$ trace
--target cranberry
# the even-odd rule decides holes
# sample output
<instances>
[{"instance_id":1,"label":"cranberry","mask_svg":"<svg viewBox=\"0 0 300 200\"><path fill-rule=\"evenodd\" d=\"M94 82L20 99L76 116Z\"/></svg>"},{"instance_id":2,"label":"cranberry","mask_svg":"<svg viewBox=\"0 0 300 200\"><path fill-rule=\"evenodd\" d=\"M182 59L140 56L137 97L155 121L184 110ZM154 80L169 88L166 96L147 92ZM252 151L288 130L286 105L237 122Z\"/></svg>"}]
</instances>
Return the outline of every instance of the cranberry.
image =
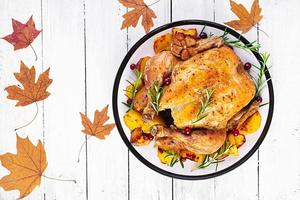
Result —
<instances>
[{"instance_id":1,"label":"cranberry","mask_svg":"<svg viewBox=\"0 0 300 200\"><path fill-rule=\"evenodd\" d=\"M168 76L166 77L164 77L163 80L163 84L167 86L168 84L169 86L171 82L171 78Z\"/></svg>"},{"instance_id":2,"label":"cranberry","mask_svg":"<svg viewBox=\"0 0 300 200\"><path fill-rule=\"evenodd\" d=\"M127 104L130 105L131 105L132 101L133 100L128 98L127 100Z\"/></svg>"},{"instance_id":3,"label":"cranberry","mask_svg":"<svg viewBox=\"0 0 300 200\"><path fill-rule=\"evenodd\" d=\"M133 70L136 68L136 63L135 65L134 63L130 65L130 69Z\"/></svg>"},{"instance_id":4,"label":"cranberry","mask_svg":"<svg viewBox=\"0 0 300 200\"><path fill-rule=\"evenodd\" d=\"M244 65L244 69L246 70L250 70L252 66L252 64L248 62L247 61Z\"/></svg>"},{"instance_id":5,"label":"cranberry","mask_svg":"<svg viewBox=\"0 0 300 200\"><path fill-rule=\"evenodd\" d=\"M207 33L203 32L201 32L199 36L199 38L204 39L208 38Z\"/></svg>"},{"instance_id":6,"label":"cranberry","mask_svg":"<svg viewBox=\"0 0 300 200\"><path fill-rule=\"evenodd\" d=\"M257 96L255 99L256 99L256 102L257 100L260 104L263 100L261 96Z\"/></svg>"},{"instance_id":7,"label":"cranberry","mask_svg":"<svg viewBox=\"0 0 300 200\"><path fill-rule=\"evenodd\" d=\"M239 134L239 130L235 129L233 129L232 132L234 136L238 136Z\"/></svg>"},{"instance_id":8,"label":"cranberry","mask_svg":"<svg viewBox=\"0 0 300 200\"><path fill-rule=\"evenodd\" d=\"M193 130L189 127L185 127L184 131L182 132L186 135L190 135L192 131Z\"/></svg>"}]
</instances>

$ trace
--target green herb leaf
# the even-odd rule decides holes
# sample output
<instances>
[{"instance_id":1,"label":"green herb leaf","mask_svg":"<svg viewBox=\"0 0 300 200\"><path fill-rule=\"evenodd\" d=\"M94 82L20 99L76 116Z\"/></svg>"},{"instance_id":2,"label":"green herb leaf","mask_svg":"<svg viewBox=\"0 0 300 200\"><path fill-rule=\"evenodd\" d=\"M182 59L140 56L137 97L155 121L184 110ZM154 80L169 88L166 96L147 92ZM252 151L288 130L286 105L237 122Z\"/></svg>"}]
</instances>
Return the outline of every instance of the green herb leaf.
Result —
<instances>
[{"instance_id":1,"label":"green herb leaf","mask_svg":"<svg viewBox=\"0 0 300 200\"><path fill-rule=\"evenodd\" d=\"M134 72L136 76L136 80L133 82L128 81L130 80L126 80L131 86L132 87L132 91L131 100L132 100L130 105L126 104L130 107L129 108L127 112L133 109L134 103L135 98L136 94L138 91L139 84L140 84L142 80L141 81L142 77L142 74L137 68ZM125 89L124 91L126 91Z\"/></svg>"},{"instance_id":2,"label":"green herb leaf","mask_svg":"<svg viewBox=\"0 0 300 200\"><path fill-rule=\"evenodd\" d=\"M184 166L183 162L180 157L176 152L172 151L165 151L167 155L166 154L165 158L171 157L171 161L169 165L171 166L169 167L173 167L178 161L183 169L184 167Z\"/></svg>"},{"instance_id":3,"label":"green herb leaf","mask_svg":"<svg viewBox=\"0 0 300 200\"><path fill-rule=\"evenodd\" d=\"M195 167L197 168L195 169L202 169L207 167L211 165L211 164L215 164L222 161L223 160L219 160L221 157L227 154L231 147L235 146L229 143L230 142L225 141L225 143L219 148L217 152L216 152L212 155L205 155L204 161L199 165Z\"/></svg>"},{"instance_id":4,"label":"green herb leaf","mask_svg":"<svg viewBox=\"0 0 300 200\"><path fill-rule=\"evenodd\" d=\"M191 123L195 123L201 120L207 116L209 114L205 113L205 112L208 106L210 101L211 101L212 95L214 91L215 90L211 90L206 88L205 91L205 96L200 100L201 106L197 114L197 119Z\"/></svg>"},{"instance_id":5,"label":"green herb leaf","mask_svg":"<svg viewBox=\"0 0 300 200\"><path fill-rule=\"evenodd\" d=\"M159 111L159 105L161 97L164 91L164 86L160 86L157 82L150 88L149 93L149 94L151 98L151 105L154 110L156 113L157 115Z\"/></svg>"},{"instance_id":6,"label":"green herb leaf","mask_svg":"<svg viewBox=\"0 0 300 200\"><path fill-rule=\"evenodd\" d=\"M240 39L240 36L239 38L235 40L231 40L229 39L227 29L225 29L225 30L222 36L221 36L223 39L225 44L229 45L230 46L242 49L248 52L258 52L261 46L256 40L248 44L244 44Z\"/></svg>"},{"instance_id":7,"label":"green herb leaf","mask_svg":"<svg viewBox=\"0 0 300 200\"><path fill-rule=\"evenodd\" d=\"M261 93L265 86L265 84L271 79L264 80L264 76L266 71L270 69L270 66L269 68L267 67L267 63L270 57L270 54L266 53L260 53L261 57L262 57L262 61L260 61L260 66L258 66L251 64L258 70L257 75L257 79L254 80L256 84L256 92L255 97L260 96L261 96Z\"/></svg>"}]
</instances>

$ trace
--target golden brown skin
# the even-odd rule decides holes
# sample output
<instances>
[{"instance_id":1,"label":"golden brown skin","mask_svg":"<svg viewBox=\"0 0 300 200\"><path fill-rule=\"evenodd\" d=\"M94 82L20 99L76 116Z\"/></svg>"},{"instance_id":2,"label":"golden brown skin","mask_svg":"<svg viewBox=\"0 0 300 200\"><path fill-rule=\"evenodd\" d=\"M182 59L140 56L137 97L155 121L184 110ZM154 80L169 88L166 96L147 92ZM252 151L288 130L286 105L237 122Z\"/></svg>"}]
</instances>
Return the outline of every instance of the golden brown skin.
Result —
<instances>
[{"instance_id":1,"label":"golden brown skin","mask_svg":"<svg viewBox=\"0 0 300 200\"><path fill-rule=\"evenodd\" d=\"M211 154L215 152L224 144L226 137L226 129L218 130L194 130L189 136L182 134L179 130L167 128L160 126L156 126L151 133L156 132L156 143L160 149L168 150L171 149L177 152L186 149L194 153L199 154Z\"/></svg>"},{"instance_id":2,"label":"golden brown skin","mask_svg":"<svg viewBox=\"0 0 300 200\"><path fill-rule=\"evenodd\" d=\"M147 61L145 68L145 75L144 77L145 87L148 92L154 84L162 85L163 80L163 76L171 73L174 66L178 61L172 54L170 51L164 51L162 52L154 55L151 59ZM148 103L143 112L143 115L144 119L153 119L155 112L152 108L150 102L151 104L151 99L149 95L148 96Z\"/></svg>"},{"instance_id":3,"label":"golden brown skin","mask_svg":"<svg viewBox=\"0 0 300 200\"><path fill-rule=\"evenodd\" d=\"M171 76L172 80L171 84L166 88L160 102L160 110L171 109L174 120L174 123L178 128L191 127L213 129L222 129L226 128L227 122L238 112L249 103L255 94L255 85L249 75L244 69L242 64L239 58L232 49L226 46L223 46L219 48L214 48L198 54L186 61L177 64L174 68ZM200 101L206 88L214 90L211 100L206 110L207 116L198 122L194 123L197 118L197 113L201 106Z\"/></svg>"},{"instance_id":4,"label":"golden brown skin","mask_svg":"<svg viewBox=\"0 0 300 200\"><path fill-rule=\"evenodd\" d=\"M230 119L227 125L227 129L238 129L243 125L245 121L255 113L258 111L260 103L259 101L254 101L252 102L237 113Z\"/></svg>"}]
</instances>

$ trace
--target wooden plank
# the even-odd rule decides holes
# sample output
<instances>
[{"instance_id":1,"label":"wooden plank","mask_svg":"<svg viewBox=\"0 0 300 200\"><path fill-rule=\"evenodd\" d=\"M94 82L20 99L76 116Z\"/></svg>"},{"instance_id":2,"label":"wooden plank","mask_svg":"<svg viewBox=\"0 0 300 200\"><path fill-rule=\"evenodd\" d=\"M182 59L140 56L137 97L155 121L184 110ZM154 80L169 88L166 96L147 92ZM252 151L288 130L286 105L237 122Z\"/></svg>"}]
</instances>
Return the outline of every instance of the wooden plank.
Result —
<instances>
[{"instance_id":1,"label":"wooden plank","mask_svg":"<svg viewBox=\"0 0 300 200\"><path fill-rule=\"evenodd\" d=\"M258 155L256 152L251 158L242 165L229 173L225 175L215 178L215 199L219 199L225 196L229 199L238 199L236 198L243 199L257 199L258 191ZM216 5L215 16L216 22L221 23L233 20L237 18L234 14L230 9L230 1L216 1ZM253 41L258 39L256 30L255 28L244 35L248 40ZM250 10L252 2L253 1L241 0L236 1L243 4L249 10Z\"/></svg>"},{"instance_id":2,"label":"wooden plank","mask_svg":"<svg viewBox=\"0 0 300 200\"><path fill-rule=\"evenodd\" d=\"M127 51L126 40L126 30L120 32L120 27L117 21L121 21L121 15L127 10L116 1L112 2L108 1L86 0L86 32L87 44L86 48L87 62L87 103L88 115L93 118L95 109L101 109L109 103L109 115L111 118L109 122L113 122L112 108L111 103L111 97L115 75L121 62ZM116 128L115 128L105 141L94 138L89 139L88 144L88 171L89 199L128 199L128 168L127 164L128 160L128 151L126 146L123 142ZM109 12L103 12L101 11L109 10Z\"/></svg>"},{"instance_id":3,"label":"wooden plank","mask_svg":"<svg viewBox=\"0 0 300 200\"><path fill-rule=\"evenodd\" d=\"M267 32L268 36L261 32L259 32L262 50L271 53L271 57L270 64L272 65L271 74L274 86L275 98L274 114L271 126L267 136L260 149L260 172L259 199L267 200L268 199L278 200L283 199L289 200L300 199L300 161L298 155L300 151L300 136L299 132L300 128L300 106L298 101L300 96L298 92L293 92L300 83L299 76L300 70L298 66L300 65L299 54L296 53L300 43L297 37L300 33L299 20L299 10L300 2L296 0L283 1L270 1L265 0L260 1L264 17L261 22L260 27L263 31Z\"/></svg>"},{"instance_id":4,"label":"wooden plank","mask_svg":"<svg viewBox=\"0 0 300 200\"><path fill-rule=\"evenodd\" d=\"M10 85L19 83L12 74L15 72L19 72L20 68L20 61L23 60L26 65L30 66L34 65L36 69L36 73L38 74L42 72L42 54L41 56L42 48L41 35L39 35L33 43L35 49L39 58L36 62L35 57L30 47L20 50L14 51L12 45L3 40L0 41L0 90L4 91L4 88ZM0 137L0 154L3 154L7 152L16 153L16 137L14 129L23 125L30 121L35 116L36 108L34 104L23 107L15 107L16 101L6 99L7 93L3 92L0 98L0 108L1 112L0 121L0 128L1 132ZM2 37L12 33L13 31L11 17L25 24L32 14L35 21L37 29L41 30L41 9L39 1L29 0L25 2L20 0L13 1L5 0L0 3L0 25L1 23L0 36ZM29 136L30 140L35 144L37 144L37 140L43 138L43 115L42 102L39 102L40 111L33 123L26 127L17 131L18 135L24 138L24 137ZM27 199L34 199L39 200L43 199L44 188L43 186L46 181L42 180L42 184L31 193ZM19 196L19 192L17 190L11 191L4 191L1 187L0 192L0 199L6 199L8 200L15 199ZM5 168L1 166L0 169L0 177L2 177L9 174L9 171Z\"/></svg>"},{"instance_id":5,"label":"wooden plank","mask_svg":"<svg viewBox=\"0 0 300 200\"><path fill-rule=\"evenodd\" d=\"M51 96L45 102L44 109L45 107L45 145L48 155L48 168L46 172L47 176L56 177L63 179L76 179L77 183L46 180L45 191L45 199L75 199L81 200L86 199L86 174L85 151L81 151L81 162L77 163L79 148L85 140L85 136L81 133L82 127L79 112L85 112L85 78L84 74L85 70L84 55L84 9L82 0L69 1L65 0L52 0L50 1L42 0L43 25L44 29L43 35L44 53L44 67L51 67L50 74L53 79L53 82L50 88Z\"/></svg>"},{"instance_id":6,"label":"wooden plank","mask_svg":"<svg viewBox=\"0 0 300 200\"><path fill-rule=\"evenodd\" d=\"M131 153L129 162L130 170L130 200L140 200L161 199L168 200L172 199L172 179L159 174L150 169L135 158ZM166 23L170 22L170 1L160 1L160 2L150 7L154 10L158 17L154 20L155 28ZM134 29L130 28L128 30L128 41L129 49L138 40L145 34L144 30L139 24L138 27ZM153 3L153 1L144 1L149 4Z\"/></svg>"},{"instance_id":7,"label":"wooden plank","mask_svg":"<svg viewBox=\"0 0 300 200\"><path fill-rule=\"evenodd\" d=\"M189 1L189 2L182 0L173 1L172 17L174 21L180 20L191 19L197 19L213 21L214 19L214 1ZM211 180L196 181L174 180L174 200L189 199L193 199L196 197L201 197L202 200L209 199L213 199L214 195L214 179L209 179Z\"/></svg>"},{"instance_id":8,"label":"wooden plank","mask_svg":"<svg viewBox=\"0 0 300 200\"><path fill-rule=\"evenodd\" d=\"M172 17L173 21L175 21L191 19L206 20L213 21L214 19L215 12L214 11L214 1L197 1L173 0L172 3Z\"/></svg>"}]
</instances>

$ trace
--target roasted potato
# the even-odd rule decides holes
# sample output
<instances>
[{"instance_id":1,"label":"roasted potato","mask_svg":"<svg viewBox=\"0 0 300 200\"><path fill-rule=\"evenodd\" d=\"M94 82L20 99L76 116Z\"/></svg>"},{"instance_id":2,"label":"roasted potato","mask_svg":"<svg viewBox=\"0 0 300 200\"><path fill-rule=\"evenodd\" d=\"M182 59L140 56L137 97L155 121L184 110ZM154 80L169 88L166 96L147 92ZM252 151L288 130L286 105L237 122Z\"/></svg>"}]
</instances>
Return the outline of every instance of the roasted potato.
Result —
<instances>
[{"instance_id":1,"label":"roasted potato","mask_svg":"<svg viewBox=\"0 0 300 200\"><path fill-rule=\"evenodd\" d=\"M137 93L134 99L134 103L133 106L134 110L139 111L137 112L142 112L147 105L148 101L148 97L147 95L148 93L145 87L142 87Z\"/></svg>"},{"instance_id":2,"label":"roasted potato","mask_svg":"<svg viewBox=\"0 0 300 200\"><path fill-rule=\"evenodd\" d=\"M239 152L237 146L235 145L231 147L228 151L227 155L238 156L239 156Z\"/></svg>"},{"instance_id":3,"label":"roasted potato","mask_svg":"<svg viewBox=\"0 0 300 200\"><path fill-rule=\"evenodd\" d=\"M132 95L134 87L132 87L134 86L130 84L126 87L125 94L129 99L132 99ZM136 86L137 91L138 90L143 86L143 84L142 80L137 80L132 83Z\"/></svg>"},{"instance_id":4,"label":"roasted potato","mask_svg":"<svg viewBox=\"0 0 300 200\"><path fill-rule=\"evenodd\" d=\"M262 120L261 116L259 112L257 112L252 115L252 116L247 119L239 129L239 131L240 133L245 135L253 133L257 131L261 125L261 120Z\"/></svg>"},{"instance_id":5,"label":"roasted potato","mask_svg":"<svg viewBox=\"0 0 300 200\"><path fill-rule=\"evenodd\" d=\"M227 141L231 144L233 145L229 150L227 154L227 155L238 156L239 154L238 148L245 143L246 140L244 135L240 134L236 136L233 134L231 133L227 135ZM223 160L226 156L222 158Z\"/></svg>"},{"instance_id":6,"label":"roasted potato","mask_svg":"<svg viewBox=\"0 0 300 200\"><path fill-rule=\"evenodd\" d=\"M173 160L175 156L176 158L176 153L174 151L170 150L168 151L172 154L174 154L174 156L169 156L167 155L171 155L167 153L167 151L160 149L158 149L158 153L157 155L161 162L170 166L172 161L172 158ZM179 159L178 156L177 159Z\"/></svg>"},{"instance_id":7,"label":"roasted potato","mask_svg":"<svg viewBox=\"0 0 300 200\"><path fill-rule=\"evenodd\" d=\"M235 138L235 140L237 148L238 148L243 145L246 141L246 139L244 135L242 134L238 134L240 135L234 136Z\"/></svg>"},{"instance_id":8,"label":"roasted potato","mask_svg":"<svg viewBox=\"0 0 300 200\"><path fill-rule=\"evenodd\" d=\"M190 36L194 38L197 38L197 30L195 28L184 30L186 29L174 28L172 30L172 34L175 35L177 33L182 33L186 36Z\"/></svg>"},{"instance_id":9,"label":"roasted potato","mask_svg":"<svg viewBox=\"0 0 300 200\"><path fill-rule=\"evenodd\" d=\"M124 121L127 127L132 131L137 128L138 128L142 127L143 123L143 120L141 114L139 112L132 110L129 111L125 114L123 118L124 118Z\"/></svg>"},{"instance_id":10,"label":"roasted potato","mask_svg":"<svg viewBox=\"0 0 300 200\"><path fill-rule=\"evenodd\" d=\"M171 47L172 34L168 33L167 34L157 37L154 42L153 49L154 47L154 52L157 53L164 51L170 51Z\"/></svg>"},{"instance_id":11,"label":"roasted potato","mask_svg":"<svg viewBox=\"0 0 300 200\"><path fill-rule=\"evenodd\" d=\"M230 143L237 146L237 148L238 148L244 144L246 140L245 136L243 134L239 134L235 136L233 133L229 133L231 134L228 134L227 139Z\"/></svg>"}]
</instances>

